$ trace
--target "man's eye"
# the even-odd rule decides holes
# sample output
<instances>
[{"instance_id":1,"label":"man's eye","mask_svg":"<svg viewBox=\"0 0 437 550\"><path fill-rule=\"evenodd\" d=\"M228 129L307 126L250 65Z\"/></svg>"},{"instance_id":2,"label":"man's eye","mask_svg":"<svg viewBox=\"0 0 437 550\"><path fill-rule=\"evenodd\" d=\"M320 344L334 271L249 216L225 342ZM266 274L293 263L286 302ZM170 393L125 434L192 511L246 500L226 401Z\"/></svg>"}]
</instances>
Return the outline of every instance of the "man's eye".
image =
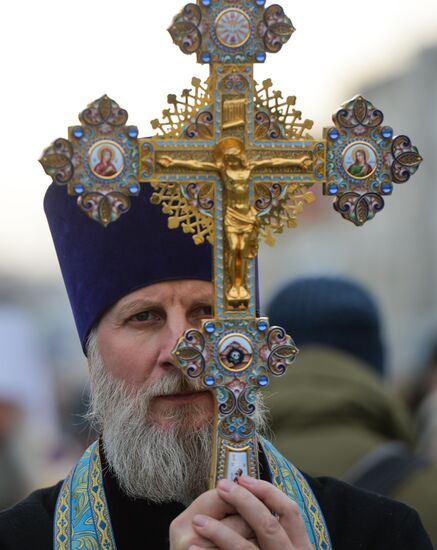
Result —
<instances>
[{"instance_id":1,"label":"man's eye","mask_svg":"<svg viewBox=\"0 0 437 550\"><path fill-rule=\"evenodd\" d=\"M144 322L148 321L155 320L159 317L158 316L157 314L151 311L143 311L131 316L130 320L138 322Z\"/></svg>"},{"instance_id":2,"label":"man's eye","mask_svg":"<svg viewBox=\"0 0 437 550\"><path fill-rule=\"evenodd\" d=\"M202 319L204 318L208 318L212 316L212 306L208 305L204 305L206 306L200 306L194 310L194 315L197 317Z\"/></svg>"}]
</instances>

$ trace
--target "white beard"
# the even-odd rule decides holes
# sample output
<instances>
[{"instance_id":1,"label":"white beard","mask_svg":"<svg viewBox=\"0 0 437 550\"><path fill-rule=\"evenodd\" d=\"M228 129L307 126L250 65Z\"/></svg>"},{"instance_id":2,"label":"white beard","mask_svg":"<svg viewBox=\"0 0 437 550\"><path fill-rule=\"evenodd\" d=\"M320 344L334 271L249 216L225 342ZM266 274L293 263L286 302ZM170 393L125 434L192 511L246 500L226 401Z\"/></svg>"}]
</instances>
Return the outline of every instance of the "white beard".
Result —
<instances>
[{"instance_id":1,"label":"white beard","mask_svg":"<svg viewBox=\"0 0 437 550\"><path fill-rule=\"evenodd\" d=\"M94 330L88 340L87 354L90 368L91 398L88 416L97 432L102 434L103 447L108 464L115 475L122 490L131 498L142 498L155 503L176 501L187 505L208 489L212 448L213 418L200 423L199 418L208 416L208 411L196 405L186 405L168 410L165 428L150 419L149 410L151 399L158 395L170 394L200 388L195 382L189 382L178 369L169 370L165 377L153 384L147 383L140 387L133 386L115 378L106 370L98 348L96 335ZM254 420L259 430L264 427L265 419L263 403L259 398Z\"/></svg>"}]
</instances>

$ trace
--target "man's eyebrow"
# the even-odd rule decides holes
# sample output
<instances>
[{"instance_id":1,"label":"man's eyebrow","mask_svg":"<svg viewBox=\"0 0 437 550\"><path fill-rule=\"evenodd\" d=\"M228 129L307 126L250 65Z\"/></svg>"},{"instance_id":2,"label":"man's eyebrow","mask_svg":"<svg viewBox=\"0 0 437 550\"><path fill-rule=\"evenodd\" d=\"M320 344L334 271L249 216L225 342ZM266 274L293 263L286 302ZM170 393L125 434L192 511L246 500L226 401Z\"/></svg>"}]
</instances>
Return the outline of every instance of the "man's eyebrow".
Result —
<instances>
[{"instance_id":1,"label":"man's eyebrow","mask_svg":"<svg viewBox=\"0 0 437 550\"><path fill-rule=\"evenodd\" d=\"M193 302L212 302L214 301L214 297L209 293L204 293L206 294L200 293L196 294L193 294L192 297Z\"/></svg>"},{"instance_id":2,"label":"man's eyebrow","mask_svg":"<svg viewBox=\"0 0 437 550\"><path fill-rule=\"evenodd\" d=\"M192 297L191 306L189 307L195 307L199 305L203 305L212 306L214 302L214 298L209 295L210 294L206 295L196 295Z\"/></svg>"}]
</instances>

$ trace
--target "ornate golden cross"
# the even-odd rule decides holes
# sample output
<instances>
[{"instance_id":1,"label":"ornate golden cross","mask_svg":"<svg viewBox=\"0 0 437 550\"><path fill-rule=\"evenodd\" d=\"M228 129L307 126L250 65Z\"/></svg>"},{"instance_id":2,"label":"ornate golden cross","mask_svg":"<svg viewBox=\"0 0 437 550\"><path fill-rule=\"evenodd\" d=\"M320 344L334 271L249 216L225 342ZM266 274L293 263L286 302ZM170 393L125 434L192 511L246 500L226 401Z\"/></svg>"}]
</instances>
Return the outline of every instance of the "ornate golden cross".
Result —
<instances>
[{"instance_id":1,"label":"ornate golden cross","mask_svg":"<svg viewBox=\"0 0 437 550\"><path fill-rule=\"evenodd\" d=\"M201 330L189 330L179 341L173 353L187 376L198 379L216 395L216 435L211 474L211 487L221 478L235 479L242 474L258 476L258 445L255 422L257 390L268 385L270 376L282 375L298 353L291 338L279 327L270 327L268 319L257 317L255 264L260 237L271 244L284 227L296 227L296 217L305 203L313 202L312 184L322 183L324 194L334 197L334 209L357 226L365 223L384 207L384 196L392 193L393 183L405 183L421 163L421 157L406 136L393 137L392 128L383 125L383 114L360 95L347 102L333 117L334 126L324 130L323 139L315 140L308 133L312 126L295 107L295 97L283 98L268 79L258 86L253 77L254 63L264 63L267 53L277 53L295 31L280 5L265 7L265 0L197 0L197 4L188 4L174 20L168 32L184 54L196 54L199 62L210 64L210 76L204 84L193 78L191 88L183 91L180 100L174 95L168 95L169 107L163 111L163 119L152 121L156 137L139 139L136 126L126 126L127 113L105 95L80 114L81 125L69 128L69 140L58 139L45 151L41 161L46 172L59 184L67 184L69 194L78 196L78 205L93 219L106 226L128 211L130 198L139 193L141 183L151 184L155 191L151 198L169 217L169 228L182 227L199 244L206 239L214 246L214 274L215 298L213 319L204 321Z\"/></svg>"}]
</instances>

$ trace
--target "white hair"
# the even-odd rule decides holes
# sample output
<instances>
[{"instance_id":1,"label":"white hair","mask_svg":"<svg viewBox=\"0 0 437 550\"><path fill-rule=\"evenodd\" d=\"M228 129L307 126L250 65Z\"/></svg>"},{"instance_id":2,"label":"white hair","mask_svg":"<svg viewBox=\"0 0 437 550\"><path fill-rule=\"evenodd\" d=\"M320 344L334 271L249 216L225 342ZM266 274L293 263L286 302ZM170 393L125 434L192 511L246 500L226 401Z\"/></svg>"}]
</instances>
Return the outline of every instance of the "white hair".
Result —
<instances>
[{"instance_id":1,"label":"white hair","mask_svg":"<svg viewBox=\"0 0 437 550\"><path fill-rule=\"evenodd\" d=\"M138 387L113 377L106 369L97 345L96 330L88 338L87 353L90 370L91 396L88 417L97 432L101 433L106 460L117 479L122 490L131 498L141 498L157 503L176 501L187 504L208 489L212 443L213 421L208 410L197 405L186 405L164 411L165 419L171 421L164 427L153 421L148 413L152 397L198 388L195 383L188 380L176 369L168 370L165 377L153 383L147 382ZM259 431L265 426L265 410L262 402L259 398L254 419ZM208 418L203 424L192 420L202 417Z\"/></svg>"}]
</instances>

